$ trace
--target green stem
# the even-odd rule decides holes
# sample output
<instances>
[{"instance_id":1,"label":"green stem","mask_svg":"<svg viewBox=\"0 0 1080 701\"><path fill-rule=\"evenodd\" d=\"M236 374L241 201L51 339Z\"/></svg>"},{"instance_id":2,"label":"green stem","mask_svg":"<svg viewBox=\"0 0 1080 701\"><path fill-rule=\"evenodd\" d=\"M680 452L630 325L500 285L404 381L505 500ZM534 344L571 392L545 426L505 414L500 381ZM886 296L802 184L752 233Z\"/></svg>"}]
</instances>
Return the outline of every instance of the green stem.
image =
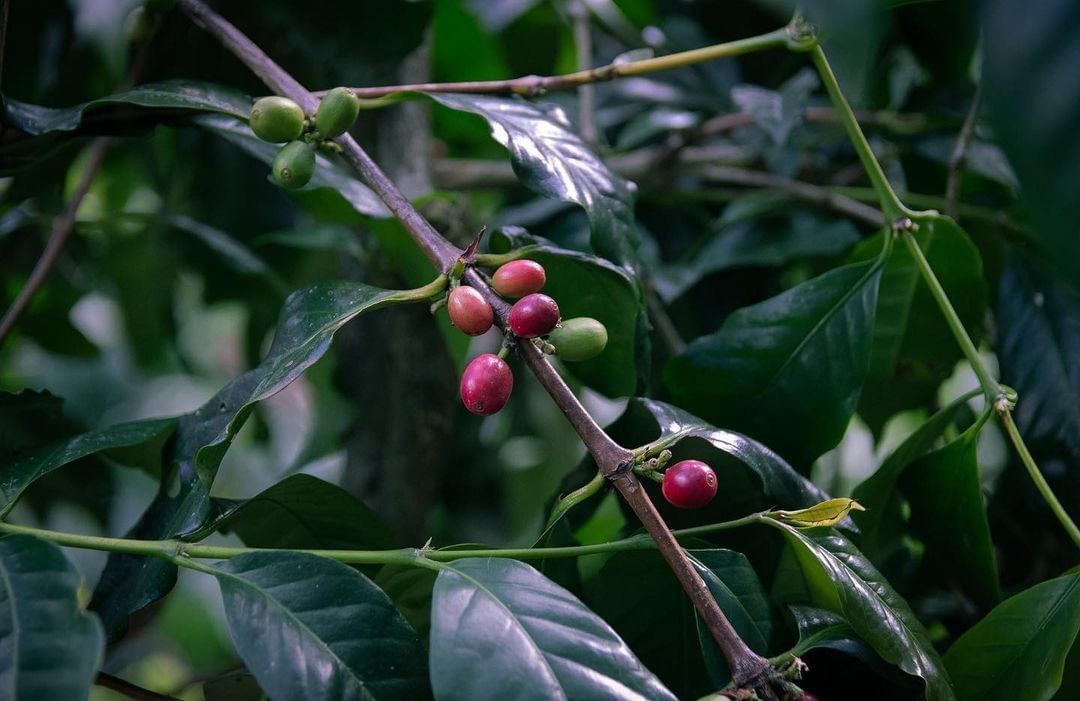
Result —
<instances>
[{"instance_id":1,"label":"green stem","mask_svg":"<svg viewBox=\"0 0 1080 701\"><path fill-rule=\"evenodd\" d=\"M812 59L841 121L861 161L873 188L877 192L880 206L888 221L912 214L899 199L885 175L858 123L856 116L843 94L821 46L817 45L810 51Z\"/></svg>"},{"instance_id":2,"label":"green stem","mask_svg":"<svg viewBox=\"0 0 1080 701\"><path fill-rule=\"evenodd\" d=\"M978 378L988 402L992 405L1002 393L1002 387L990 374L943 288L911 231L905 229L901 235L917 265L923 278L931 292L964 355Z\"/></svg>"},{"instance_id":3,"label":"green stem","mask_svg":"<svg viewBox=\"0 0 1080 701\"><path fill-rule=\"evenodd\" d=\"M498 557L525 560L572 557L632 550L654 549L657 545L648 534L644 533L617 540L589 545L536 548L455 550L430 550L411 548L392 550L340 550L308 549L296 551L336 560L348 564L390 564L425 567L438 566L430 564L466 558ZM282 552L281 549L205 545L174 540L143 540L74 534L0 522L0 534L22 534L34 536L61 546L164 558L192 569L199 569L192 559L227 559L254 552ZM757 522L762 516L756 513L739 519L680 530L672 532L679 537L691 537L734 528Z\"/></svg>"},{"instance_id":4,"label":"green stem","mask_svg":"<svg viewBox=\"0 0 1080 701\"><path fill-rule=\"evenodd\" d=\"M545 528L545 532L554 526L562 516L572 508L595 494L602 488L607 480L599 469L593 479L585 485L560 499L553 509Z\"/></svg>"},{"instance_id":5,"label":"green stem","mask_svg":"<svg viewBox=\"0 0 1080 701\"><path fill-rule=\"evenodd\" d=\"M1080 547L1080 529L1067 513L1046 481L1035 462L1021 436L1013 420L1010 410L1006 409L999 412L1000 419L1021 460L1038 490L1076 546Z\"/></svg>"}]
</instances>

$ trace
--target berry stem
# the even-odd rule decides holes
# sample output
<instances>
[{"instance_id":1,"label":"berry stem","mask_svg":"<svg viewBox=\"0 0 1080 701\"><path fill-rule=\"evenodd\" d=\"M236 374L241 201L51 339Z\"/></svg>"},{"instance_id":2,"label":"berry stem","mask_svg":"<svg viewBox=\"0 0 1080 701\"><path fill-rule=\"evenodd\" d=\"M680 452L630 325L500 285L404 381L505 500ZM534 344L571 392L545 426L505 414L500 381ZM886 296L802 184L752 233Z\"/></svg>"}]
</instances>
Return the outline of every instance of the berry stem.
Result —
<instances>
[{"instance_id":1,"label":"berry stem","mask_svg":"<svg viewBox=\"0 0 1080 701\"><path fill-rule=\"evenodd\" d=\"M759 686L771 670L767 660L753 652L737 634L637 479L630 470L635 456L608 436L578 400L541 351L530 344L519 344L519 354L577 432L604 476L612 482L637 515L693 602L726 658L735 684L739 686L749 682ZM347 132L336 138L346 160L378 195L438 269L448 271L463 252L440 235L412 205L388 177ZM178 4L193 22L214 36L276 92L296 101L308 113L316 111L317 99L238 29L199 0L178 0ZM788 44L786 29L763 36L676 55L642 61L635 69L646 72ZM497 325L505 331L509 307L489 286L482 276L471 267L465 270L464 281L477 289L493 308ZM586 72L585 80L595 80L594 70Z\"/></svg>"}]
</instances>

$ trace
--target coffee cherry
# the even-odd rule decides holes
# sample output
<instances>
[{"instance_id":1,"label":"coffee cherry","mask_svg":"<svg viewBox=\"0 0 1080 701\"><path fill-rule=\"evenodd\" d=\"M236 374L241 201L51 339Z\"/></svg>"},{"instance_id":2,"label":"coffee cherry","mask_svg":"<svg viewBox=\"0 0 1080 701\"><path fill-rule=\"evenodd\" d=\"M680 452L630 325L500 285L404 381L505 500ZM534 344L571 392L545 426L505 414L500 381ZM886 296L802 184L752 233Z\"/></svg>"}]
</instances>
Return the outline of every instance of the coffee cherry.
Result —
<instances>
[{"instance_id":1,"label":"coffee cherry","mask_svg":"<svg viewBox=\"0 0 1080 701\"><path fill-rule=\"evenodd\" d=\"M696 508L704 506L715 497L718 485L717 478L711 467L705 463L697 460L683 460L669 467L663 475L662 492L666 500L673 505L680 508Z\"/></svg>"},{"instance_id":2,"label":"coffee cherry","mask_svg":"<svg viewBox=\"0 0 1080 701\"><path fill-rule=\"evenodd\" d=\"M338 136L348 131L356 120L359 112L359 100L350 89L342 87L338 87L328 92L322 99L317 109L315 120L316 129L321 137L328 139Z\"/></svg>"},{"instance_id":3,"label":"coffee cherry","mask_svg":"<svg viewBox=\"0 0 1080 701\"><path fill-rule=\"evenodd\" d=\"M460 396L467 409L472 413L480 415L491 415L501 410L508 400L513 387L513 376L508 364L496 355L488 353L478 356L467 366L462 376L460 386Z\"/></svg>"},{"instance_id":4,"label":"coffee cherry","mask_svg":"<svg viewBox=\"0 0 1080 701\"><path fill-rule=\"evenodd\" d=\"M447 306L450 318L455 327L469 335L479 335L488 331L493 323L493 310L476 289L466 286L458 286L451 291L448 297Z\"/></svg>"},{"instance_id":5,"label":"coffee cherry","mask_svg":"<svg viewBox=\"0 0 1080 701\"><path fill-rule=\"evenodd\" d=\"M304 113L298 104L287 98L276 96L259 98L250 111L249 124L254 132L259 138L272 143L281 143L293 141L300 137L304 128Z\"/></svg>"},{"instance_id":6,"label":"coffee cherry","mask_svg":"<svg viewBox=\"0 0 1080 701\"><path fill-rule=\"evenodd\" d=\"M604 349L608 340L608 336L606 328L603 324L595 319L587 317L580 317L562 321L560 325L550 332L548 339L549 343L555 347L556 353L561 359L572 362L588 360L600 354Z\"/></svg>"},{"instance_id":7,"label":"coffee cherry","mask_svg":"<svg viewBox=\"0 0 1080 701\"><path fill-rule=\"evenodd\" d=\"M293 141L280 149L273 162L272 167L273 176L278 183L288 189L297 189L302 187L310 181L315 169L315 154L311 146L301 141Z\"/></svg>"},{"instance_id":8,"label":"coffee cherry","mask_svg":"<svg viewBox=\"0 0 1080 701\"><path fill-rule=\"evenodd\" d=\"M522 338L533 338L543 336L551 332L559 322L560 314L558 306L552 298L546 295L534 293L524 297L514 304L509 313L508 322L513 333Z\"/></svg>"},{"instance_id":9,"label":"coffee cherry","mask_svg":"<svg viewBox=\"0 0 1080 701\"><path fill-rule=\"evenodd\" d=\"M546 275L545 270L540 264L530 260L515 260L502 265L497 269L492 278L492 286L499 295L510 298L519 298L529 294L537 292L542 289L546 281Z\"/></svg>"}]
</instances>

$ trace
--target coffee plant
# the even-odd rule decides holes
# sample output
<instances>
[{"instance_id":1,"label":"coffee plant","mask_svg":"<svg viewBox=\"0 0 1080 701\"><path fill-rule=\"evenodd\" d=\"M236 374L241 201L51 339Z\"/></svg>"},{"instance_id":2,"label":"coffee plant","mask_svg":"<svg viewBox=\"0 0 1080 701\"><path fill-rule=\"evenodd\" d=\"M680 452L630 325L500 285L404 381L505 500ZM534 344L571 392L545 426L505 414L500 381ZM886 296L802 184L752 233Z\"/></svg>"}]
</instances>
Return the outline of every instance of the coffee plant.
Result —
<instances>
[{"instance_id":1,"label":"coffee plant","mask_svg":"<svg viewBox=\"0 0 1080 701\"><path fill-rule=\"evenodd\" d=\"M434 0L328 3L174 0L0 2L0 699L1080 699L1080 533L1073 519L1080 506L1080 145L1080 6L1062 0L969 2L618 0Z\"/></svg>"}]
</instances>

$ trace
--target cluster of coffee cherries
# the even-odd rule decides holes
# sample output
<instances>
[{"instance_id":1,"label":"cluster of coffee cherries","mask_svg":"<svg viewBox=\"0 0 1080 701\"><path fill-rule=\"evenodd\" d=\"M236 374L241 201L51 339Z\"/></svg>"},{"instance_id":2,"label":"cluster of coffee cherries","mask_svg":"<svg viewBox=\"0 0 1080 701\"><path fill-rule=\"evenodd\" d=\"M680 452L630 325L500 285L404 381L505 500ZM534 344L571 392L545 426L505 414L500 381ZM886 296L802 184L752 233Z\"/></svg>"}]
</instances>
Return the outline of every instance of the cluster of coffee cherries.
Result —
<instances>
[{"instance_id":1,"label":"cluster of coffee cherries","mask_svg":"<svg viewBox=\"0 0 1080 701\"><path fill-rule=\"evenodd\" d=\"M330 140L346 132L356 120L359 112L359 100L351 90L340 86L330 91L321 99L314 118L309 118L297 103L285 97L275 96L261 98L254 103L249 116L249 125L258 137L268 142L285 144L273 159L272 172L275 182L288 189L298 189L307 184L314 174L316 162L315 151L320 148L333 149L335 145Z\"/></svg>"},{"instance_id":2,"label":"cluster of coffee cherries","mask_svg":"<svg viewBox=\"0 0 1080 701\"><path fill-rule=\"evenodd\" d=\"M530 260L520 259L503 264L495 271L490 280L491 287L502 297L515 300L507 319L508 330L516 339L533 343L545 353L554 354L566 361L581 361L593 358L604 350L608 339L607 330L600 321L587 317L562 320L558 305L550 296L540 293L546 282L546 271L540 264ZM505 346L500 354L484 353L469 362L462 376L459 389L462 402L471 413L490 416L505 407L513 388L513 375L504 357L509 348ZM494 324L494 312L491 306L475 288L456 283L449 292L446 303L450 318L455 327L469 335L479 335L487 332Z\"/></svg>"}]
</instances>

